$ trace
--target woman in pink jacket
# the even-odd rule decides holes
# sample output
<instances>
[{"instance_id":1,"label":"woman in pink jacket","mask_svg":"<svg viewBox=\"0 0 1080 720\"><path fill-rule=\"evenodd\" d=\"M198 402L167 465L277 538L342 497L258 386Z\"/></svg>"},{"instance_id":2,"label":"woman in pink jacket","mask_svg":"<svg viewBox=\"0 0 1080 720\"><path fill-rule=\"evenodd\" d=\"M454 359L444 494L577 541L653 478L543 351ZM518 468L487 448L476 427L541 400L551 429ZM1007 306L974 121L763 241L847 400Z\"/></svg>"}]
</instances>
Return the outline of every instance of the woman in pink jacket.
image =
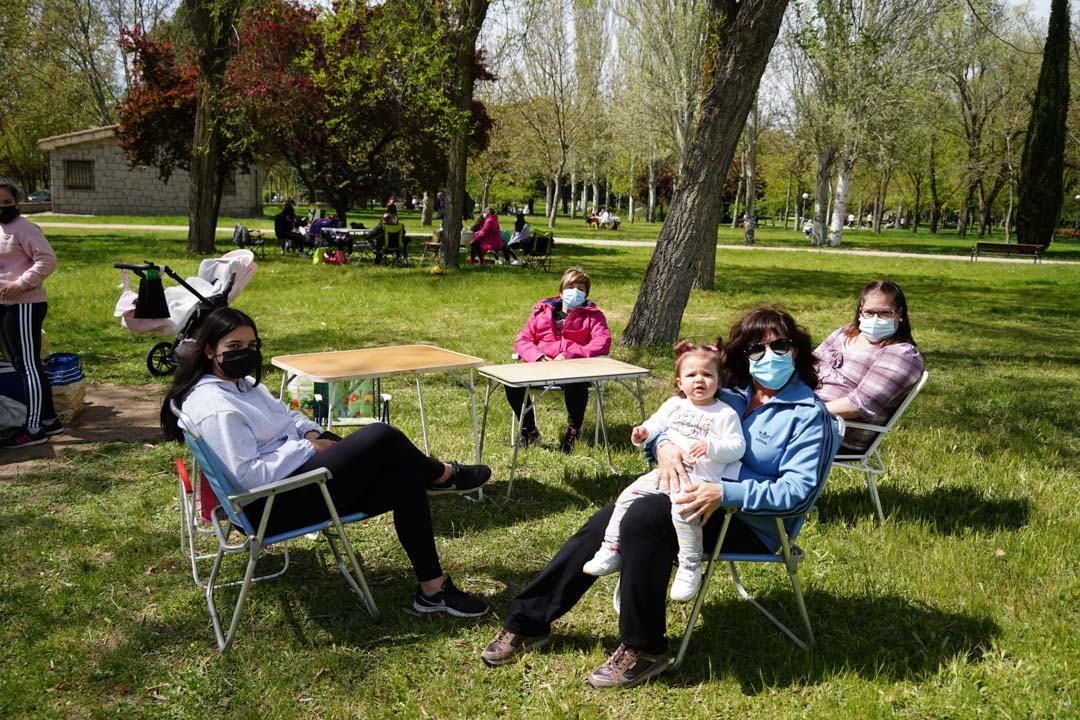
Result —
<instances>
[{"instance_id":1,"label":"woman in pink jacket","mask_svg":"<svg viewBox=\"0 0 1080 720\"><path fill-rule=\"evenodd\" d=\"M611 343L611 334L604 315L594 303L588 300L591 283L589 276L580 268L569 268L563 275L560 284L560 296L548 298L537 303L514 345L517 354L521 360L528 362L547 361L608 355ZM569 453L581 430L588 399L588 383L562 384L568 414L567 427L560 445L561 452ZM530 408L523 419L518 443L520 447L526 447L541 440L541 436L535 424L534 414ZM520 415L527 389L505 387L507 397L516 417Z\"/></svg>"},{"instance_id":2,"label":"woman in pink jacket","mask_svg":"<svg viewBox=\"0 0 1080 720\"><path fill-rule=\"evenodd\" d=\"M490 251L499 251L504 249L499 223L495 210L489 207L484 211L480 229L475 232L470 244L470 256L466 264L483 264L483 253Z\"/></svg>"},{"instance_id":3,"label":"woman in pink jacket","mask_svg":"<svg viewBox=\"0 0 1080 720\"><path fill-rule=\"evenodd\" d=\"M15 435L0 442L0 448L18 448L46 443L49 436L61 433L63 429L54 409L52 393L40 361L42 324L47 311L46 295L43 285L44 280L56 267L56 256L38 226L19 216L17 187L9 181L0 180L0 339L15 369L23 378L27 411L25 425Z\"/></svg>"}]
</instances>

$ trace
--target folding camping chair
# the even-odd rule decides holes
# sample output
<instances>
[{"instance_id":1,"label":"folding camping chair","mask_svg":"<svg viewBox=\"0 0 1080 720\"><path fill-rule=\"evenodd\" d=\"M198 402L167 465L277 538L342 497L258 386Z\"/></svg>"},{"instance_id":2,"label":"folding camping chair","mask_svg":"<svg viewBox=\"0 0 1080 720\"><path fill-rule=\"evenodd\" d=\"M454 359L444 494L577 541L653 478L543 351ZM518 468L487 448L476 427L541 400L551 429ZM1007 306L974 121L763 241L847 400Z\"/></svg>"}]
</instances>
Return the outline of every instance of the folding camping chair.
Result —
<instances>
[{"instance_id":1,"label":"folding camping chair","mask_svg":"<svg viewBox=\"0 0 1080 720\"><path fill-rule=\"evenodd\" d=\"M262 257L265 252L265 239L261 230L251 230L241 223L237 223L234 228L233 239L233 244L241 248L248 248Z\"/></svg>"},{"instance_id":2,"label":"folding camping chair","mask_svg":"<svg viewBox=\"0 0 1080 720\"><path fill-rule=\"evenodd\" d=\"M554 240L552 231L532 230L532 245L530 249L522 251L522 263L529 269L546 271L550 270L552 251Z\"/></svg>"},{"instance_id":3,"label":"folding camping chair","mask_svg":"<svg viewBox=\"0 0 1080 720\"><path fill-rule=\"evenodd\" d=\"M347 581L373 619L379 619L379 612L351 544L344 530L344 525L368 517L363 512L340 517L325 483L332 477L328 469L322 468L248 490L240 489L235 479L208 446L191 421L174 402L170 407L178 419L187 444L219 503L213 510L211 523L217 542L217 550L205 587L205 595L218 646L222 652L227 651L233 640L251 583L273 578L284 574L288 567L288 540L312 533L322 533L327 539L339 568ZM330 516L327 521L267 537L266 529L277 495L311 484L319 486ZM223 633L214 597L216 589L239 586L239 593L227 632ZM249 556L243 579L219 584L218 577L224 556L247 552ZM256 577L254 572L257 561L266 548L281 542L284 552L283 566L276 572ZM258 528L250 523L244 511L245 506L261 498L266 499ZM233 530L241 533L244 539L238 543L229 543ZM351 573L338 545L339 540L352 568Z\"/></svg>"},{"instance_id":4,"label":"folding camping chair","mask_svg":"<svg viewBox=\"0 0 1080 720\"><path fill-rule=\"evenodd\" d=\"M803 519L814 510L816 501L824 487L832 464L830 460L819 469L818 483L811 494L796 508L787 513L775 514L738 510L744 514L774 518L781 543L778 553L729 553L720 551L736 508L727 509L716 544L708 560L708 565L693 604L690 616L676 655L667 671L675 670L684 658L711 579L720 562L727 562L736 589L741 597L748 601L804 652L816 644L797 573L799 564L805 559L805 552L794 543L795 536L788 533L784 521ZM799 637L756 600L745 588L736 568L736 563L764 563L783 564L788 574L794 596L805 631L805 640ZM825 452L830 458L835 455L844 432L845 420L836 417L836 424ZM620 581L614 589L613 602L617 613L620 606ZM796 534L803 527L800 523L796 528Z\"/></svg>"},{"instance_id":5,"label":"folding camping chair","mask_svg":"<svg viewBox=\"0 0 1080 720\"><path fill-rule=\"evenodd\" d=\"M876 432L877 434L872 443L861 453L848 453L843 450L835 457L834 467L856 470L864 473L866 484L880 521L884 522L884 516L875 477L887 472L887 467L880 455L879 448L882 441L888 435L926 383L928 379L928 372L924 371L919 380L885 425L876 425L850 420L846 422L847 427Z\"/></svg>"},{"instance_id":6,"label":"folding camping chair","mask_svg":"<svg viewBox=\"0 0 1080 720\"><path fill-rule=\"evenodd\" d=\"M381 252L384 258L390 258L387 264L403 266L408 266L408 243L404 225L399 224L387 224L383 226L383 246Z\"/></svg>"}]
</instances>

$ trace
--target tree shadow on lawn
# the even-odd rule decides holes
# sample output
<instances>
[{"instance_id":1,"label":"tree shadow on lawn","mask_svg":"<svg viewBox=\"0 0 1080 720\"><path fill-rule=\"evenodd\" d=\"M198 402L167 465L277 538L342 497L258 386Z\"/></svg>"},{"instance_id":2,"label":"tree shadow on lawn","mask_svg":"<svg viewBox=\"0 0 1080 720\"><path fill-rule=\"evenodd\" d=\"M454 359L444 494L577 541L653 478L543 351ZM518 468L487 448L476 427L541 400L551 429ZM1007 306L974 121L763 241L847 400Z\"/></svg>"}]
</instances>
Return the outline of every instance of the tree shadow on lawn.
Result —
<instances>
[{"instance_id":1,"label":"tree shadow on lawn","mask_svg":"<svg viewBox=\"0 0 1080 720\"><path fill-rule=\"evenodd\" d=\"M1030 514L1030 503L1028 499L988 498L975 487L938 487L925 494L917 494L879 483L879 494L888 520L926 523L933 532L944 535L962 535L969 531L1019 530L1027 524ZM818 500L818 515L820 523L852 526L875 516L875 510L864 486L847 487L837 492L827 489Z\"/></svg>"},{"instance_id":2,"label":"tree shadow on lawn","mask_svg":"<svg viewBox=\"0 0 1080 720\"><path fill-rule=\"evenodd\" d=\"M1001 630L991 618L942 610L898 596L868 597L842 597L823 592L809 592L806 599L818 646L811 654L799 650L748 603L733 598L705 604L702 614L704 622L696 629L683 666L674 674L663 678L674 687L696 686L727 674L737 679L746 694L753 695L776 688L824 682L838 673L855 673L866 680L917 681L931 674L957 656L978 662ZM801 629L791 592L777 590L764 596L760 601L792 629ZM680 622L669 627L669 633L681 633L685 625Z\"/></svg>"}]
</instances>

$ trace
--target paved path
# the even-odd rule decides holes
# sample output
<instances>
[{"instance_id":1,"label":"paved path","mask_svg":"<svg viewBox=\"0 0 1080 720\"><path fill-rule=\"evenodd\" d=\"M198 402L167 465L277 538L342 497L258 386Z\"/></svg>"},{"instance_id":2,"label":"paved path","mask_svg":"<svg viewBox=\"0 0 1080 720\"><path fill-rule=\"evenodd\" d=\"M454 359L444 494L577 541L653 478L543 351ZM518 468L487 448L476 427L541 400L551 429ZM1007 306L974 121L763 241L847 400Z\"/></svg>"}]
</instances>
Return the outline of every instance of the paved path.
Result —
<instances>
[{"instance_id":1,"label":"paved path","mask_svg":"<svg viewBox=\"0 0 1080 720\"><path fill-rule=\"evenodd\" d=\"M718 249L742 251L799 252L879 257L911 258L954 261L970 261L969 255L963 254L946 254L912 253L820 247L783 247L735 245L718 245ZM173 225L141 225L47 222L37 222L40 227L47 228L70 229L89 229L172 231L187 232L187 226ZM655 247L655 241L633 241L556 237L554 242L591 246L626 247ZM1015 263L1033 264L1031 259L1001 257L982 257L978 262ZM218 227L215 231L219 234L231 235L234 229L230 227ZM1043 259L1043 264L1077 264L1071 261L1050 260Z\"/></svg>"}]
</instances>

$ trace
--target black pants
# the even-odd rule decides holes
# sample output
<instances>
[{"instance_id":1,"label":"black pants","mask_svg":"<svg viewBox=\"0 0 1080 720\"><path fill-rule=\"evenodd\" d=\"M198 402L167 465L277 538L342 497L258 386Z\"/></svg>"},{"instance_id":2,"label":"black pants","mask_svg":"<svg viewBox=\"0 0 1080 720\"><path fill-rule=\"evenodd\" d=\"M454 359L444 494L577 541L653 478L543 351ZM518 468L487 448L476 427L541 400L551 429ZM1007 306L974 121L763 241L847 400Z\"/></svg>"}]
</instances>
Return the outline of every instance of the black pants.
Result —
<instances>
[{"instance_id":1,"label":"black pants","mask_svg":"<svg viewBox=\"0 0 1080 720\"><path fill-rule=\"evenodd\" d=\"M666 589L678 548L677 538L671 520L670 500L665 494L639 498L624 516L620 537L620 551L623 556L619 629L621 641L631 648L655 655L666 651ZM528 635L541 635L550 631L551 623L569 611L598 578L582 573L582 566L591 559L603 541L605 529L613 510L613 504L596 513L566 542L547 566L511 603L504 628L512 632ZM768 552L767 548L748 526L733 517L722 549L726 552ZM711 553L723 523L724 513L719 509L703 528L704 550Z\"/></svg>"},{"instance_id":2,"label":"black pants","mask_svg":"<svg viewBox=\"0 0 1080 720\"><path fill-rule=\"evenodd\" d=\"M573 383L562 385L565 403L568 415L568 425L576 429L580 429L582 425L586 408L588 403L589 383ZM508 402L515 413L515 417L519 417L521 412L527 390L523 388L516 388L504 386ZM526 413L522 425L522 431L528 433L536 428L534 412L531 407Z\"/></svg>"},{"instance_id":3,"label":"black pants","mask_svg":"<svg viewBox=\"0 0 1080 720\"><path fill-rule=\"evenodd\" d=\"M50 384L44 373L41 361L41 333L43 321L47 313L47 302L34 303L8 304L0 305L0 340L17 373L22 377L27 408L26 428L37 429L42 425L44 420L52 421L56 416Z\"/></svg>"},{"instance_id":4,"label":"black pants","mask_svg":"<svg viewBox=\"0 0 1080 720\"><path fill-rule=\"evenodd\" d=\"M326 467L334 476L326 483L340 517L361 511L372 517L392 510L396 533L420 581L430 580L443 575L435 544L427 492L429 483L441 476L445 469L443 463L425 455L399 430L383 423L377 423L359 429L331 447L316 454L297 470L295 474ZM328 520L330 516L318 486L309 486L283 494L275 499L266 534L268 536ZM257 529L265 501L259 500L245 507L245 514Z\"/></svg>"}]
</instances>

